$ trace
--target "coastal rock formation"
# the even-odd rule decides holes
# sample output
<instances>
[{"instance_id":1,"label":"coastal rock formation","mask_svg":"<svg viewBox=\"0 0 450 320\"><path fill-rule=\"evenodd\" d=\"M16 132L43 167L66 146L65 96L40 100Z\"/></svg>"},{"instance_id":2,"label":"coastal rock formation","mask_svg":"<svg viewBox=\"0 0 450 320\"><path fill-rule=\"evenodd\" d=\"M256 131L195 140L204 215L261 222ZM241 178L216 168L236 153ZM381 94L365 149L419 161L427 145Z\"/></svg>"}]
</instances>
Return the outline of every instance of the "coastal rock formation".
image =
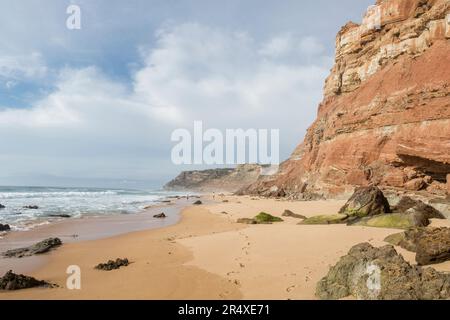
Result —
<instances>
[{"instance_id":1,"label":"coastal rock formation","mask_svg":"<svg viewBox=\"0 0 450 320\"><path fill-rule=\"evenodd\" d=\"M258 165L248 165L240 165L233 169L231 168L196 171L185 171L164 186L165 190L178 190L205 191L209 192L216 191L223 191L234 192L241 188L249 185L255 182L261 174L262 166Z\"/></svg>"},{"instance_id":2,"label":"coastal rock formation","mask_svg":"<svg viewBox=\"0 0 450 320\"><path fill-rule=\"evenodd\" d=\"M0 209L4 209L6 207L4 205L0 204Z\"/></svg>"},{"instance_id":3,"label":"coastal rock formation","mask_svg":"<svg viewBox=\"0 0 450 320\"><path fill-rule=\"evenodd\" d=\"M10 270L2 277L0 277L0 290L17 290L30 288L37 287L53 287L55 286L45 281L38 280L32 277L27 276L23 275L18 275L14 273Z\"/></svg>"},{"instance_id":4,"label":"coastal rock formation","mask_svg":"<svg viewBox=\"0 0 450 320\"><path fill-rule=\"evenodd\" d=\"M342 257L336 265L331 268L326 276L317 284L316 295L322 299L339 299L351 296L358 299L369 300L433 300L450 298L450 274L439 272L431 268L412 266L400 255L396 251L393 246L385 246L377 249L368 243L362 243L351 248L348 254Z\"/></svg>"},{"instance_id":5,"label":"coastal rock formation","mask_svg":"<svg viewBox=\"0 0 450 320\"><path fill-rule=\"evenodd\" d=\"M383 214L391 212L389 204L383 193L379 188L375 187L359 187L354 193L344 206L340 209L339 213L344 214L350 217L354 217L359 218Z\"/></svg>"},{"instance_id":6,"label":"coastal rock formation","mask_svg":"<svg viewBox=\"0 0 450 320\"><path fill-rule=\"evenodd\" d=\"M10 227L8 224L0 224L0 232L9 231L10 231L11 228Z\"/></svg>"},{"instance_id":7,"label":"coastal rock formation","mask_svg":"<svg viewBox=\"0 0 450 320\"><path fill-rule=\"evenodd\" d=\"M157 214L152 217L156 218L161 219L168 217L163 213L159 213L161 214Z\"/></svg>"},{"instance_id":8,"label":"coastal rock formation","mask_svg":"<svg viewBox=\"0 0 450 320\"><path fill-rule=\"evenodd\" d=\"M304 140L282 165L276 175L262 178L242 192L267 196L284 195L291 198L308 199L328 197L351 192L355 187L372 185L413 191L420 190L441 195L450 190L450 2L446 0L377 0L376 4L370 7L361 24L347 23L337 35L335 64L325 84L324 99L319 107L317 119L309 129Z\"/></svg>"},{"instance_id":9,"label":"coastal rock formation","mask_svg":"<svg viewBox=\"0 0 450 320\"><path fill-rule=\"evenodd\" d=\"M420 265L427 265L439 263L450 260L450 228L414 228L402 233L389 236L384 241L397 245L409 251L416 252L416 262Z\"/></svg>"},{"instance_id":10,"label":"coastal rock formation","mask_svg":"<svg viewBox=\"0 0 450 320\"><path fill-rule=\"evenodd\" d=\"M115 260L109 260L109 261L105 263L101 263L96 266L95 269L106 271L110 271L113 270L121 268L119 267L127 266L129 265L129 261L127 258L123 259L118 258L114 261Z\"/></svg>"},{"instance_id":11,"label":"coastal rock formation","mask_svg":"<svg viewBox=\"0 0 450 320\"><path fill-rule=\"evenodd\" d=\"M40 254L46 253L52 249L62 245L62 241L58 238L50 238L42 241L33 245L28 247L9 250L1 254L5 257L10 258L20 258Z\"/></svg>"},{"instance_id":12,"label":"coastal rock formation","mask_svg":"<svg viewBox=\"0 0 450 320\"><path fill-rule=\"evenodd\" d=\"M398 204L392 208L392 212L405 212L418 213L422 215L428 219L444 219L446 218L443 214L433 207L424 203L419 200L414 200L409 197L402 197Z\"/></svg>"}]
</instances>

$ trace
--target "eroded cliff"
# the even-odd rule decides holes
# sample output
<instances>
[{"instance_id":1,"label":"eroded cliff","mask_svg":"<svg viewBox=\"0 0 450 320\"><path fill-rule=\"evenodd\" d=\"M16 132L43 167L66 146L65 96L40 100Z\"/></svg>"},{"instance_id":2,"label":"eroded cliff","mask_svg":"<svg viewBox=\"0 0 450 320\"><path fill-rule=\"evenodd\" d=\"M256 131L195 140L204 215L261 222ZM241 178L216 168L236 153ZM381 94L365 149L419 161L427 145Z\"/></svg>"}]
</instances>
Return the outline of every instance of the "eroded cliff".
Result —
<instances>
[{"instance_id":1,"label":"eroded cliff","mask_svg":"<svg viewBox=\"0 0 450 320\"><path fill-rule=\"evenodd\" d=\"M309 129L303 142L296 149L288 160L281 165L278 173L270 177L265 177L247 188L242 192L273 196L285 196L296 198L329 197L351 191L356 186L375 185L413 191L424 190L433 194L444 195L449 192L450 182L450 0L378 0L376 4L368 9L361 25L353 23L346 24L337 35L335 64L325 84L324 99L319 107L317 119Z\"/></svg>"}]
</instances>

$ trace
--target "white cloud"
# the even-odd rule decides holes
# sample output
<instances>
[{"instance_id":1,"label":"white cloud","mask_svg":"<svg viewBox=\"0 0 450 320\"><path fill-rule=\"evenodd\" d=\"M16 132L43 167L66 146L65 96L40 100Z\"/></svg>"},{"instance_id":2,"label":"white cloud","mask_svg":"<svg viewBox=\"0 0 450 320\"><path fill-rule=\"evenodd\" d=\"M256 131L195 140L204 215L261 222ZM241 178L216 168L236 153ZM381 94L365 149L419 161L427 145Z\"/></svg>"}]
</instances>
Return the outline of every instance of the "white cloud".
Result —
<instances>
[{"instance_id":1,"label":"white cloud","mask_svg":"<svg viewBox=\"0 0 450 320\"><path fill-rule=\"evenodd\" d=\"M48 71L48 69L40 53L34 52L28 55L0 55L0 77L2 77L10 80L37 79L45 77Z\"/></svg>"},{"instance_id":2,"label":"white cloud","mask_svg":"<svg viewBox=\"0 0 450 320\"><path fill-rule=\"evenodd\" d=\"M95 67L61 70L53 92L26 109L10 109L0 110L0 135L10 137L0 143L0 149L16 158L24 154L28 157L35 155L48 156L64 152L73 156L59 165L66 174L90 175L94 171L99 175L134 176L149 171L158 163L163 163L170 168L170 131L181 126L191 126L194 120L203 120L206 126L221 128L280 128L285 157L299 141L304 131L314 117L321 94L322 85L330 67L319 42L313 38L301 38L290 35L281 35L265 41L257 41L248 34L211 28L200 24L184 24L161 29L156 33L157 40L156 45L143 52L143 66L134 73L132 85L128 85L109 78ZM24 77L37 77L45 75L47 71L39 55L34 55L34 63L11 63L25 58L0 60L0 74L17 75ZM36 171L54 173L56 169L54 161L49 161L47 166L41 161ZM18 171L22 169L4 158L0 162L1 167ZM99 162L77 162L80 157L102 158ZM308 63L304 62L303 54L309 56Z\"/></svg>"}]
</instances>

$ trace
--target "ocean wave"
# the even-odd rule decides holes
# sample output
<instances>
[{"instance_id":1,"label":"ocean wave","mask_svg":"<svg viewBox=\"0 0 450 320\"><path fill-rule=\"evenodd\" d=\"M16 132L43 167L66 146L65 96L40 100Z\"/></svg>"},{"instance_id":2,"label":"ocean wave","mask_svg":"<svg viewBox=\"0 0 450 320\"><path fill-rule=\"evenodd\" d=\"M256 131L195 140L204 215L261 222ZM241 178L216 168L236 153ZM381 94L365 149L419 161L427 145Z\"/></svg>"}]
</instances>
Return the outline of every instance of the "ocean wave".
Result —
<instances>
[{"instance_id":1,"label":"ocean wave","mask_svg":"<svg viewBox=\"0 0 450 320\"><path fill-rule=\"evenodd\" d=\"M0 203L7 207L0 211L0 222L9 224L15 230L27 230L43 223L45 224L57 220L61 219L57 217L48 217L52 215L68 215L72 218L79 218L85 216L96 216L120 214L131 214L139 212L146 206L160 201L174 194L169 192L116 189L62 188L20 187L0 187ZM25 206L36 205L39 209L26 209Z\"/></svg>"}]
</instances>

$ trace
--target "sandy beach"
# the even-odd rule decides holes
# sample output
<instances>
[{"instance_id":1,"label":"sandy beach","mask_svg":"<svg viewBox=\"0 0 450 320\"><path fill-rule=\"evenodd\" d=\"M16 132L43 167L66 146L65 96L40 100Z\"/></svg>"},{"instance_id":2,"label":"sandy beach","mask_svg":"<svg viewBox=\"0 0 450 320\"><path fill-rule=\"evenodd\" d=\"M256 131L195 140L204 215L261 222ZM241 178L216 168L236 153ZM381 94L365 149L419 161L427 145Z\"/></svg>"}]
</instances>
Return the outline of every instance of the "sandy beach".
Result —
<instances>
[{"instance_id":1,"label":"sandy beach","mask_svg":"<svg viewBox=\"0 0 450 320\"><path fill-rule=\"evenodd\" d=\"M220 197L216 196L214 201L209 197L201 199L207 204L199 206L188 206L183 209L179 221L172 225L156 229L137 231L101 239L66 243L61 247L41 257L42 261L26 274L60 285L57 289L30 289L13 292L0 292L0 299L316 299L314 294L316 284L328 271L352 246L366 241L376 246L385 245L383 238L400 230L337 225L314 226L298 225L299 219L283 217L284 222L268 225L247 225L235 223L238 218L251 218L262 211L278 216L286 209L308 217L321 214L335 214L346 201L335 200L300 202L230 196ZM82 269L82 290L69 290L65 288L67 276L66 270L69 265L77 265ZM127 257L132 263L128 266L110 272L94 270L94 266L106 260ZM408 262L414 263L414 254L397 247ZM450 271L450 262L434 266L437 270ZM439 221L440 225L449 225L448 221Z\"/></svg>"}]
</instances>

